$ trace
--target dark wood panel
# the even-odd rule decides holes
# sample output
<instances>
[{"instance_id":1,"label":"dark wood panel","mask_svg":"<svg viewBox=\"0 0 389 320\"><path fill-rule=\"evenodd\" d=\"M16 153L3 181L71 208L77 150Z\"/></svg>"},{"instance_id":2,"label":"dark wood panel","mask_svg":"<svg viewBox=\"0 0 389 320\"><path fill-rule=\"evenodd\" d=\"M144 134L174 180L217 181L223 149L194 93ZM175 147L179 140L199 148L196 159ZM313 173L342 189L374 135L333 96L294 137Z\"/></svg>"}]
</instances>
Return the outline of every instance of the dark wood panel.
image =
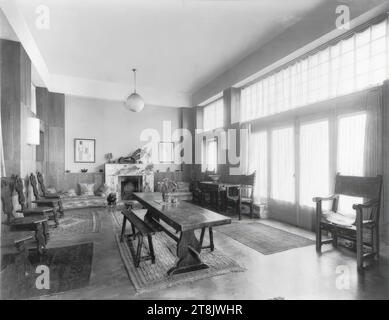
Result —
<instances>
[{"instance_id":1,"label":"dark wood panel","mask_svg":"<svg viewBox=\"0 0 389 320\"><path fill-rule=\"evenodd\" d=\"M2 58L1 79L1 114L3 141L3 145L6 173L7 175L16 174L20 174L21 164L20 166L21 156L21 121L20 80L20 44L14 41L2 40L1 54Z\"/></svg>"}]
</instances>

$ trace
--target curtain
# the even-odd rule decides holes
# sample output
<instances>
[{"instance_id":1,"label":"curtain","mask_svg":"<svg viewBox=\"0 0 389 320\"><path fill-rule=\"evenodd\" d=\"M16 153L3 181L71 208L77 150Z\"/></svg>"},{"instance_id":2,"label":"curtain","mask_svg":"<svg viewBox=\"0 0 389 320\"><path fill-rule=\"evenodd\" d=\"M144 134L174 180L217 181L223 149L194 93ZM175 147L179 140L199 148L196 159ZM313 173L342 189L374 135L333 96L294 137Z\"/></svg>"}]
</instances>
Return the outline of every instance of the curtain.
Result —
<instances>
[{"instance_id":1,"label":"curtain","mask_svg":"<svg viewBox=\"0 0 389 320\"><path fill-rule=\"evenodd\" d=\"M382 86L373 90L367 91L366 102L366 116L365 139L364 162L364 174L367 176L375 176L382 173Z\"/></svg>"},{"instance_id":2,"label":"curtain","mask_svg":"<svg viewBox=\"0 0 389 320\"><path fill-rule=\"evenodd\" d=\"M249 169L249 173L256 172L256 177L254 191L254 202L258 204L263 202L267 197L267 169L267 134L266 130L261 132L255 132L250 135L250 144L249 161L248 165Z\"/></svg>"},{"instance_id":3,"label":"curtain","mask_svg":"<svg viewBox=\"0 0 389 320\"><path fill-rule=\"evenodd\" d=\"M239 134L240 138L240 162L239 173L245 175L250 174L249 169L249 151L251 135L251 125L247 123L243 124L242 123Z\"/></svg>"},{"instance_id":4,"label":"curtain","mask_svg":"<svg viewBox=\"0 0 389 320\"><path fill-rule=\"evenodd\" d=\"M322 120L303 124L300 127L300 177L299 182L300 186L299 200L301 206L314 207L313 197L318 196L328 196L329 192L329 129L328 120Z\"/></svg>"},{"instance_id":5,"label":"curtain","mask_svg":"<svg viewBox=\"0 0 389 320\"><path fill-rule=\"evenodd\" d=\"M341 175L364 176L364 155L365 145L366 111L339 117L338 122L338 153L337 170ZM363 199L358 197L340 196L339 199L338 211L348 214L350 213L354 214L355 212L352 208L352 204L362 203Z\"/></svg>"},{"instance_id":6,"label":"curtain","mask_svg":"<svg viewBox=\"0 0 389 320\"><path fill-rule=\"evenodd\" d=\"M271 186L271 195L272 199L279 200L286 202L295 203L294 173L295 160L294 149L294 132L293 127L288 127L286 128L276 129L272 130L271 161L272 164L271 169L271 177L272 181Z\"/></svg>"}]
</instances>

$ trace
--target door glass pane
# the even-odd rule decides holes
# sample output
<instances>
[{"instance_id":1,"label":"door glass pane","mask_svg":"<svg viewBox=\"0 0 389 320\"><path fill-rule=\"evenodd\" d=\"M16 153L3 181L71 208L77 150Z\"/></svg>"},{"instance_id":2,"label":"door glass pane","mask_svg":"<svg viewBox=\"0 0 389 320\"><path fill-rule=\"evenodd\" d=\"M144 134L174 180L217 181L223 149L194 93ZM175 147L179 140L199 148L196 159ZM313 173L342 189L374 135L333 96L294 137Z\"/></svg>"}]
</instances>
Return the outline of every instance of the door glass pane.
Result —
<instances>
[{"instance_id":1,"label":"door glass pane","mask_svg":"<svg viewBox=\"0 0 389 320\"><path fill-rule=\"evenodd\" d=\"M324 121L302 124L300 128L300 205L313 207L314 205L312 198L316 196L328 196L329 192L329 149L328 126L328 120Z\"/></svg>"},{"instance_id":2,"label":"door glass pane","mask_svg":"<svg viewBox=\"0 0 389 320\"><path fill-rule=\"evenodd\" d=\"M295 197L294 182L294 146L293 127L288 127L286 128L272 130L272 159L272 163L271 176L272 180L271 189L271 194L273 199L289 202L294 202Z\"/></svg>"},{"instance_id":3,"label":"door glass pane","mask_svg":"<svg viewBox=\"0 0 389 320\"><path fill-rule=\"evenodd\" d=\"M340 117L338 123L338 153L337 170L341 175L364 176L364 155L365 135L366 113L359 113L357 114L349 115ZM362 198L344 196L340 196L338 211L347 213L354 212L352 208L353 204L363 202Z\"/></svg>"}]
</instances>

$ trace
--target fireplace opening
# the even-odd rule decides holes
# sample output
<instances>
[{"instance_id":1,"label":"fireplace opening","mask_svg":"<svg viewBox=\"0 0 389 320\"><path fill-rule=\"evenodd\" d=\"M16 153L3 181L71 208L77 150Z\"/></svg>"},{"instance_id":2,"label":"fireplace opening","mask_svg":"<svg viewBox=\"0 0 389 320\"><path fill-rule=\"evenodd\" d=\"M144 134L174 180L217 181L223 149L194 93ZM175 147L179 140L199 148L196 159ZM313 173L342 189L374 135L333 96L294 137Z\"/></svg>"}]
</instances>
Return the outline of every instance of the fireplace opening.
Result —
<instances>
[{"instance_id":1,"label":"fireplace opening","mask_svg":"<svg viewBox=\"0 0 389 320\"><path fill-rule=\"evenodd\" d=\"M121 199L124 200L133 200L133 193L136 192L141 192L142 190L142 176L128 176L126 177L122 177L121 180Z\"/></svg>"}]
</instances>

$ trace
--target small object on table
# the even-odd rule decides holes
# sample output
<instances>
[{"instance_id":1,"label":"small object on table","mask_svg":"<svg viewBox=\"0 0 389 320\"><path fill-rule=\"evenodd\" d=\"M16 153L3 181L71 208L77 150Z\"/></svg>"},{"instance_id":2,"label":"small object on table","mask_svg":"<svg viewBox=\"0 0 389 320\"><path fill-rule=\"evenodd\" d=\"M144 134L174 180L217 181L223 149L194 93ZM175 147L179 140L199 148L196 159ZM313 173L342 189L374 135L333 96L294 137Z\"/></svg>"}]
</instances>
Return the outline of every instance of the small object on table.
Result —
<instances>
[{"instance_id":1,"label":"small object on table","mask_svg":"<svg viewBox=\"0 0 389 320\"><path fill-rule=\"evenodd\" d=\"M116 207L117 202L117 198L116 193L110 193L107 198L107 204L110 210L110 211L114 211Z\"/></svg>"},{"instance_id":2,"label":"small object on table","mask_svg":"<svg viewBox=\"0 0 389 320\"><path fill-rule=\"evenodd\" d=\"M89 170L87 169L81 169L82 174L83 173L85 173Z\"/></svg>"}]
</instances>

